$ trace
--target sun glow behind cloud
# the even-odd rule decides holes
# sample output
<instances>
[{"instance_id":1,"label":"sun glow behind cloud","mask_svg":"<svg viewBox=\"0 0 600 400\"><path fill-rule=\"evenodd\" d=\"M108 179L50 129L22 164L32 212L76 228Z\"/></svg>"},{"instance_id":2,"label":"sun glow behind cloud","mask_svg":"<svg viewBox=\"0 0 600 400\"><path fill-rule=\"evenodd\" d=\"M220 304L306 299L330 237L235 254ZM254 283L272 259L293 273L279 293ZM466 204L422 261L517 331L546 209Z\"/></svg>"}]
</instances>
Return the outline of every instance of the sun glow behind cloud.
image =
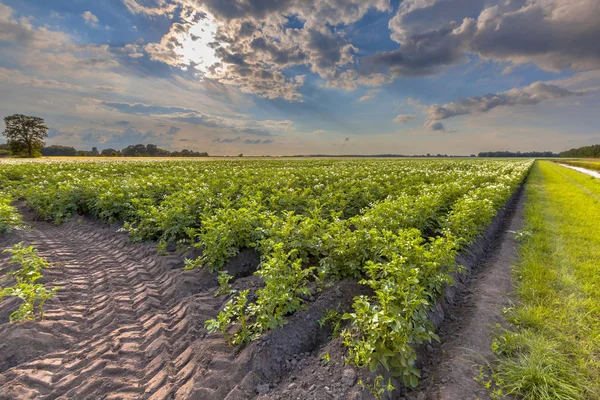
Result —
<instances>
[{"instance_id":1,"label":"sun glow behind cloud","mask_svg":"<svg viewBox=\"0 0 600 400\"><path fill-rule=\"evenodd\" d=\"M194 63L196 69L200 71L207 76L211 76L217 72L223 72L225 67L222 64L211 71L210 67L220 63L220 61L210 43L215 41L215 37L217 32L217 26L213 17L208 13L204 13L204 17L200 21L196 23L186 32L179 34L179 41L181 45L176 51L183 61Z\"/></svg>"}]
</instances>

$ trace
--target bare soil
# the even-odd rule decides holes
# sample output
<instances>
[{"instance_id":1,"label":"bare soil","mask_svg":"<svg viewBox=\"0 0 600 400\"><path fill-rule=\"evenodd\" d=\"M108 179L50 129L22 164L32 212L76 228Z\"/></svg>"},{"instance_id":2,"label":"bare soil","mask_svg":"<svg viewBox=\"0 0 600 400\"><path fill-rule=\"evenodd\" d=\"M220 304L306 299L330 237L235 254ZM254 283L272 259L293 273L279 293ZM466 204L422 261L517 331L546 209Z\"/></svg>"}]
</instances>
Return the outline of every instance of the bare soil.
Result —
<instances>
[{"instance_id":1,"label":"bare soil","mask_svg":"<svg viewBox=\"0 0 600 400\"><path fill-rule=\"evenodd\" d=\"M55 266L44 273L46 285L62 287L55 298L46 304L46 320L15 324L8 324L8 317L19 303L5 300L0 306L0 399L262 399L367 399L373 397L358 386L358 381L373 382L373 374L344 365L345 350L338 339L332 340L329 326L320 326L319 321L329 308L343 312L350 310L354 295L368 294L368 289L352 281L340 281L321 293L314 292L307 301L307 309L292 316L287 324L242 349L230 348L219 334L208 334L203 325L207 319L214 318L229 298L215 295L218 285L216 274L203 270L183 271L184 255L172 253L166 256L157 255L154 243L132 244L125 234L116 233L117 226L109 226L85 217L74 216L74 220L59 226L38 221L23 209L31 230L13 232L0 238L2 249L20 241L33 245ZM485 396L473 379L478 370L472 366L475 354L488 356L491 338L489 325L499 321L506 299L502 294L510 292L510 266L515 260L515 243L508 233L497 239L512 211L511 207L500 216L486 239L500 245L480 246L465 262L473 272L473 281L462 280L432 316L441 327L442 345L421 349L422 359L435 361L426 365L422 391L408 392L402 388L394 393L394 398L470 399ZM224 267L234 278L234 288L256 290L262 286L262 279L252 274L259 264L259 255L250 250L240 253ZM522 199L510 226L519 229L522 212ZM0 257L0 273L7 268L7 255ZM325 353L331 357L329 363L322 360Z\"/></svg>"},{"instance_id":2,"label":"bare soil","mask_svg":"<svg viewBox=\"0 0 600 400\"><path fill-rule=\"evenodd\" d=\"M512 232L523 230L525 196L521 195L516 203L511 218L506 220L506 229L500 232L500 236L488 256L483 258L481 264L474 270L469 282L464 288L449 312L449 316L439 330L441 344L435 344L427 348L428 352L427 363L424 370L428 380L423 384L427 399L436 400L447 400L462 399L466 400L489 399L488 392L474 379L479 375L480 366L484 366L493 356L491 345L496 325L504 326L503 309L510 305L510 297L513 290L512 271L511 267L517 263L519 246Z\"/></svg>"}]
</instances>

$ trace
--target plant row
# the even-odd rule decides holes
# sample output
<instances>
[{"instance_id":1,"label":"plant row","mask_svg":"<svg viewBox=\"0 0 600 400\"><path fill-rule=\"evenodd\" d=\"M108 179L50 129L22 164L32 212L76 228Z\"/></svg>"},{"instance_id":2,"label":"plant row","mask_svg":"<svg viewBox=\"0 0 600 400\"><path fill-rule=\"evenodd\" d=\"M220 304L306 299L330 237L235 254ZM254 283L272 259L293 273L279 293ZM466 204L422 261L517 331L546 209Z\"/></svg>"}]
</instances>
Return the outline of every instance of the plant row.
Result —
<instances>
[{"instance_id":1,"label":"plant row","mask_svg":"<svg viewBox=\"0 0 600 400\"><path fill-rule=\"evenodd\" d=\"M223 332L230 344L243 344L285 323L293 313L305 307L305 299L314 291L343 278L355 279L372 289L372 295L356 297L352 311L342 317L347 321L341 334L351 362L375 370L383 368L413 387L418 381L419 373L415 366L414 344L437 339L426 314L440 298L444 286L451 283L450 274L460 268L454 264L455 255L479 235L521 182L531 165L531 161L431 160L353 160L263 161L185 161L4 163L5 173L0 182L5 192L22 198L44 218L60 222L70 218L74 212L93 215L109 222L121 221L133 240L158 240L161 246L175 242L202 248L202 257L187 262L188 268L203 266L216 271L243 249L254 248L261 254L261 263L256 273L264 279L264 286L251 297L247 291L234 294L216 319L206 322L210 330ZM223 293L229 294L229 276L223 271L219 275Z\"/></svg>"}]
</instances>

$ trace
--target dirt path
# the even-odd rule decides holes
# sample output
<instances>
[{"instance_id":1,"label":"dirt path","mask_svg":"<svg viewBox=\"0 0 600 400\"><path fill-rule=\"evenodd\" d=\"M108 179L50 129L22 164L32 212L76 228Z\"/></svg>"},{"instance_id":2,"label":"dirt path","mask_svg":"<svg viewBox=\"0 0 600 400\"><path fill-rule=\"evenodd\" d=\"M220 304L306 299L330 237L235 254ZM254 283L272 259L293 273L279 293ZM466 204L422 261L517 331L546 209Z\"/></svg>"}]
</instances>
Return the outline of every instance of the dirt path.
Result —
<instances>
[{"instance_id":1,"label":"dirt path","mask_svg":"<svg viewBox=\"0 0 600 400\"><path fill-rule=\"evenodd\" d=\"M44 273L48 286L62 286L55 299L47 303L45 321L20 324L6 324L7 310L0 309L3 320L0 329L0 398L12 399L99 398L169 398L177 395L176 389L184 387L194 371L194 366L189 366L190 356L188 349L205 335L203 322L217 313L224 300L213 296L214 280L197 272L183 273L183 259L175 256L158 257L151 245L131 245L124 235L115 234L114 230L90 221L72 222L57 227L47 223L30 221L34 230L15 233L12 241L21 240L38 248L40 254L57 265ZM1 307L10 308L11 304L5 302ZM0 267L6 268L6 256Z\"/></svg>"},{"instance_id":2,"label":"dirt path","mask_svg":"<svg viewBox=\"0 0 600 400\"><path fill-rule=\"evenodd\" d=\"M562 164L559 163L558 165L575 170L582 173L592 176L596 178L600 178L600 172L591 170L589 169Z\"/></svg>"},{"instance_id":3,"label":"dirt path","mask_svg":"<svg viewBox=\"0 0 600 400\"><path fill-rule=\"evenodd\" d=\"M477 270L473 274L464 292L457 297L457 302L449 316L440 329L440 337L443 344L428 348L428 364L425 370L430 383L426 389L426 398L438 400L472 400L489 398L486 390L473 379L479 375L479 366L493 355L491 351L491 343L493 336L493 325L504 323L502 311L509 303L509 295L513 289L511 266L516 264L518 257L518 245L512 233L504 231L499 239L499 245ZM516 205L515 211L507 226L507 230L518 231L523 229L525 195L523 194Z\"/></svg>"}]
</instances>

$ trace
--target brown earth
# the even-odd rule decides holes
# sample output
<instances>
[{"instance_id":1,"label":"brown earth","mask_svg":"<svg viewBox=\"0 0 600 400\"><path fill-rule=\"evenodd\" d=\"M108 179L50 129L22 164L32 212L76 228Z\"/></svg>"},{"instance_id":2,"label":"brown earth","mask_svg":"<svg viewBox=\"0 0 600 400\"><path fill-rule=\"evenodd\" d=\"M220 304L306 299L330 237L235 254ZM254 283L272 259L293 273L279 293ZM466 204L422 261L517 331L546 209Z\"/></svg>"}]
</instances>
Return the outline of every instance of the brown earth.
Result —
<instances>
[{"instance_id":1,"label":"brown earth","mask_svg":"<svg viewBox=\"0 0 600 400\"><path fill-rule=\"evenodd\" d=\"M511 232L523 230L525 197L523 194L515 206L514 213L508 222L507 230L503 231L497 242L497 246L474 272L467 287L463 291L440 330L441 344L428 347L428 362L425 368L430 381L424 383L428 399L437 400L447 400L462 399L466 400L489 399L488 392L474 379L479 375L480 366L484 366L493 356L491 345L496 324L504 326L503 308L510 306L510 296L513 290L512 267L518 260L518 243Z\"/></svg>"},{"instance_id":2,"label":"brown earth","mask_svg":"<svg viewBox=\"0 0 600 400\"><path fill-rule=\"evenodd\" d=\"M319 321L328 309L349 311L354 295L369 293L365 287L349 281L341 281L319 294L315 292L307 301L307 309L292 316L289 323L240 350L228 346L220 335L205 332L204 321L215 317L229 297L214 295L218 285L215 274L202 270L183 272L184 255L158 255L153 244L131 244L125 234L116 233L117 226L108 226L88 218L75 216L73 221L59 226L37 221L23 210L31 230L14 232L0 239L3 248L19 241L34 245L54 266L43 274L46 285L62 287L55 298L46 304L46 320L9 325L8 316L17 306L16 301L4 301L0 308L0 399L274 399L367 399L373 397L359 387L358 381L372 382L374 375L345 365L345 351L339 340L331 340L328 326L320 326ZM472 354L488 355L491 339L489 325L499 321L505 293L510 291L510 266L514 261L514 243L510 235L502 233L514 207L510 206L493 224L486 236L485 246L479 243L465 260L474 277L472 281L460 280L456 290L449 292L447 304L440 305L432 317L439 325L447 314L441 329L442 345L422 349L422 359L436 361L425 365L422 391L407 392L403 387L393 393L393 398L469 399L484 396L473 379L478 370L472 367ZM254 290L262 286L261 278L252 275L260 260L254 251L243 251L224 267L234 277L233 288ZM518 229L522 214L522 199L510 229ZM0 272L7 267L5 255L0 257ZM322 357L326 354L331 358L327 364Z\"/></svg>"}]
</instances>

